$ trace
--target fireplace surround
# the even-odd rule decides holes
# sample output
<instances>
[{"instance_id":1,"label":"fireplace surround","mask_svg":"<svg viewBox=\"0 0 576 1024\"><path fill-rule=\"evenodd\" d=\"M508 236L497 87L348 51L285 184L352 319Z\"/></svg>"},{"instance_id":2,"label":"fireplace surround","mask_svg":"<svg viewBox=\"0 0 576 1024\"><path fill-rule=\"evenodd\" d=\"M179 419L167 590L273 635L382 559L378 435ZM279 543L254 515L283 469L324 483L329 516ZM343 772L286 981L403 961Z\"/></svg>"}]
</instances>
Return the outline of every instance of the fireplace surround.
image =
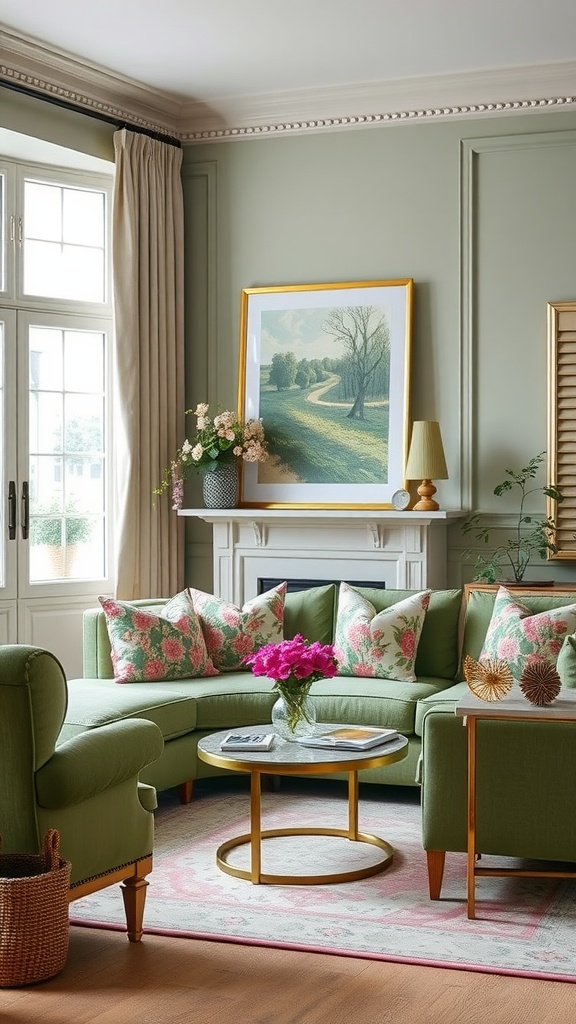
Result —
<instances>
[{"instance_id":1,"label":"fireplace surround","mask_svg":"<svg viewBox=\"0 0 576 1024\"><path fill-rule=\"evenodd\" d=\"M181 509L178 515L197 518L212 525L213 543L213 593L240 606L259 592L261 579L302 580L324 582L337 580L360 581L366 586L378 584L387 588L415 590L446 587L447 524L463 515L461 511L442 511L427 513L348 509L270 509L238 508L234 509Z\"/></svg>"}]
</instances>

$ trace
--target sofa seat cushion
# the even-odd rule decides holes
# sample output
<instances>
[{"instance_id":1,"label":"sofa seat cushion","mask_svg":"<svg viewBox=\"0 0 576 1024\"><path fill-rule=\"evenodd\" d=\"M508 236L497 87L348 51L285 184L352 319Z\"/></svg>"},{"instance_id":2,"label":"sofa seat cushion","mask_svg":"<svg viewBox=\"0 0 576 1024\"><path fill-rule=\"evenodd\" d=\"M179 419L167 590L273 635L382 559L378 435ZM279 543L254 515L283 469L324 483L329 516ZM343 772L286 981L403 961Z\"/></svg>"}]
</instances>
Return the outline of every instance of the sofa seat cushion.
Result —
<instances>
[{"instance_id":1,"label":"sofa seat cushion","mask_svg":"<svg viewBox=\"0 0 576 1024\"><path fill-rule=\"evenodd\" d=\"M216 730L254 724L266 724L271 722L271 708L278 695L273 688L273 681L263 677L254 677L251 672L239 671L222 674L217 679L199 680L191 680L189 684L194 693L197 717L197 728L201 730Z\"/></svg>"},{"instance_id":2,"label":"sofa seat cushion","mask_svg":"<svg viewBox=\"0 0 576 1024\"><path fill-rule=\"evenodd\" d=\"M422 724L425 713L432 707L440 706L448 710L454 710L458 702L462 697L470 692L466 681L461 681L439 692L424 697L418 701L416 712L415 733L420 736L422 735Z\"/></svg>"},{"instance_id":3,"label":"sofa seat cushion","mask_svg":"<svg viewBox=\"0 0 576 1024\"><path fill-rule=\"evenodd\" d=\"M316 707L317 716L319 721L394 727L406 737L414 733L417 703L421 699L442 691L448 685L445 679L430 678L420 679L413 683L371 678L358 678L337 677L314 682L310 692Z\"/></svg>"},{"instance_id":4,"label":"sofa seat cushion","mask_svg":"<svg viewBox=\"0 0 576 1024\"><path fill-rule=\"evenodd\" d=\"M62 729L59 736L59 743L86 730L129 718L142 718L154 722L160 729L165 741L195 730L197 723L196 703L193 694L174 688L173 683L133 683L128 686L118 686L113 680L93 679L77 679L68 681L68 706Z\"/></svg>"}]
</instances>

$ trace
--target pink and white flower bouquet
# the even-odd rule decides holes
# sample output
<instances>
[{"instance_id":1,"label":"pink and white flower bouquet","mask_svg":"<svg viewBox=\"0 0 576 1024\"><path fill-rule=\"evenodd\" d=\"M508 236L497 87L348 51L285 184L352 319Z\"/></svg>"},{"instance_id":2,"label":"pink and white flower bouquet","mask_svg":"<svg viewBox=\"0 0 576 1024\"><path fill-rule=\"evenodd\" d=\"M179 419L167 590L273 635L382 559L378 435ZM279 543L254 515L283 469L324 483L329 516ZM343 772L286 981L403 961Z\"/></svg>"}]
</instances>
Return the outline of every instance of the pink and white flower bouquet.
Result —
<instances>
[{"instance_id":1,"label":"pink and white flower bouquet","mask_svg":"<svg viewBox=\"0 0 576 1024\"><path fill-rule=\"evenodd\" d=\"M159 496L171 487L174 510L182 507L184 481L194 472L209 472L224 462L239 460L247 462L259 462L268 458L268 449L261 420L251 419L244 422L229 409L217 414L213 419L208 416L209 406L200 402L195 410L187 409L186 414L196 416L196 434L193 440L185 439L163 476L160 486L153 491Z\"/></svg>"}]
</instances>

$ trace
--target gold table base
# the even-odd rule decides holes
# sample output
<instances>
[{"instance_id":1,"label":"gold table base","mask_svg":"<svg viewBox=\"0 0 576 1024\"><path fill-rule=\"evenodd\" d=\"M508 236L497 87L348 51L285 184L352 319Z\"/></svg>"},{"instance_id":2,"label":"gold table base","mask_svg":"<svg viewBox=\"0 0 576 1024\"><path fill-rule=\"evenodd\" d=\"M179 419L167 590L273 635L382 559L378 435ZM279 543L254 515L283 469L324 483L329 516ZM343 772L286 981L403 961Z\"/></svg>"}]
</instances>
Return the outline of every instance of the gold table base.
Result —
<instances>
[{"instance_id":1,"label":"gold table base","mask_svg":"<svg viewBox=\"0 0 576 1024\"><path fill-rule=\"evenodd\" d=\"M250 881L254 884L319 884L352 881L375 874L390 866L393 859L393 847L381 838L358 831L358 772L354 770L348 772L348 829L314 828L296 828L269 830L261 830L261 775L259 770L254 770L249 773L251 777L250 794L250 833L235 837L225 842L218 848L216 856L218 868L229 874ZM263 839L284 836L308 836L323 835L346 838L353 842L367 843L379 847L386 854L376 863L363 868L343 872L317 875L276 875L261 873L261 843ZM232 849L249 843L251 848L250 870L235 867L227 862L225 855Z\"/></svg>"},{"instance_id":2,"label":"gold table base","mask_svg":"<svg viewBox=\"0 0 576 1024\"><path fill-rule=\"evenodd\" d=\"M253 871L233 866L226 861L225 856L230 850L252 842L253 838L251 834L245 834L228 840L219 847L216 853L217 865L222 871L239 878L250 880L254 883L294 885L301 884L321 884L347 882L368 877L386 869L392 863L394 850L391 845L383 839L370 834L359 832L352 834L346 829L317 828L289 828L260 831L257 839L257 843L268 838L292 836L332 836L347 839L353 842L367 843L379 848L386 854L380 860L366 867L342 872L310 875L299 875L269 874L258 871L258 877L253 877Z\"/></svg>"}]
</instances>

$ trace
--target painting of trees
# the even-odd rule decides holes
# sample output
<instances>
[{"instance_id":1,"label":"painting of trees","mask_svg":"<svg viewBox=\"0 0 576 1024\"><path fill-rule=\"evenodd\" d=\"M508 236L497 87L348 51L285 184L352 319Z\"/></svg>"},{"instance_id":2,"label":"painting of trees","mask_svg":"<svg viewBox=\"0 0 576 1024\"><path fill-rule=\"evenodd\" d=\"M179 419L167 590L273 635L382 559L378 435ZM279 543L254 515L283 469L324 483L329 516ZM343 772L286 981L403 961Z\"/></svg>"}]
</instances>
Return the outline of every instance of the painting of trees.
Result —
<instances>
[{"instance_id":1,"label":"painting of trees","mask_svg":"<svg viewBox=\"0 0 576 1024\"><path fill-rule=\"evenodd\" d=\"M336 506L364 502L382 505L403 482L408 409L406 379L411 323L412 280L404 281L244 289L241 334L246 340L241 356L245 411L262 419L269 442L270 458L263 465L243 467L242 499L290 504L296 495L302 501Z\"/></svg>"},{"instance_id":2,"label":"painting of trees","mask_svg":"<svg viewBox=\"0 0 576 1024\"><path fill-rule=\"evenodd\" d=\"M353 404L347 415L351 419L364 419L366 398L379 368L389 368L390 350L390 334L388 322L383 310L370 306L337 307L330 312L323 326L325 332L343 345L346 353L343 365L353 390Z\"/></svg>"}]
</instances>

